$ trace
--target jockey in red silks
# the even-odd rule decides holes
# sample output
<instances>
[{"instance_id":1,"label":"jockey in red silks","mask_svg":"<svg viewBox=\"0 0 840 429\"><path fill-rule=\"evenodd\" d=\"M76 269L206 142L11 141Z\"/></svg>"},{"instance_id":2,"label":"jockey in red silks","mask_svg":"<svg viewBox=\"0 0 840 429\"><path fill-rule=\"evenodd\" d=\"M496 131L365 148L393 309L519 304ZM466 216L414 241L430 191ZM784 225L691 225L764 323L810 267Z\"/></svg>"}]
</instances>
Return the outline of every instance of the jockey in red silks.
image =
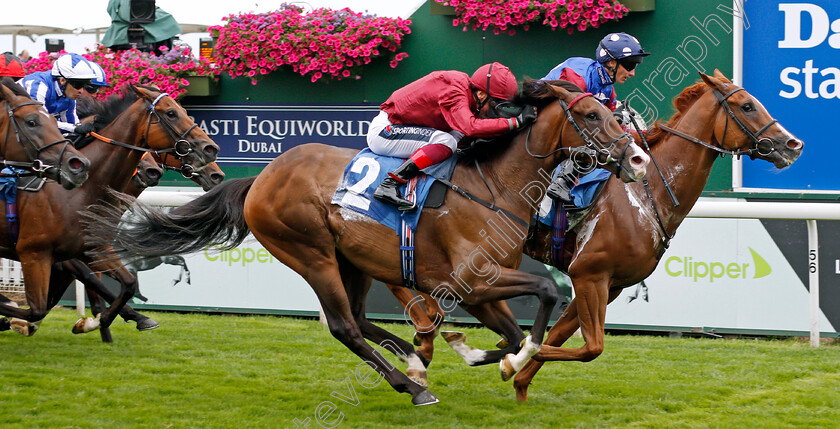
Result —
<instances>
[{"instance_id":1,"label":"jockey in red silks","mask_svg":"<svg viewBox=\"0 0 840 429\"><path fill-rule=\"evenodd\" d=\"M393 171L377 188L374 193L375 199L397 206L401 210L412 210L416 206L401 195L399 187L428 167L444 161L452 155L462 138L490 138L524 127L535 119L536 114L533 108L524 109L518 116L509 118L487 118L487 113L496 103L512 98L518 90L516 79L507 66L495 62L481 67L471 76L459 71L439 71L433 72L395 91L380 107L380 113L371 123L367 136L368 145L371 151L379 155L408 158L406 162Z\"/></svg>"},{"instance_id":2,"label":"jockey in red silks","mask_svg":"<svg viewBox=\"0 0 840 429\"><path fill-rule=\"evenodd\" d=\"M635 75L635 67L642 62L644 57L651 54L643 49L637 38L625 33L611 33L603 38L596 49L596 59L573 57L566 60L550 71L542 80L553 80L562 79L574 83L584 91L590 93L612 111L616 111L616 94L613 85L617 83L622 84ZM560 163L560 172L547 190L547 195L556 200L566 203L571 203L570 189L575 184L576 176L573 164L569 158ZM627 122L621 125L628 126Z\"/></svg>"}]
</instances>

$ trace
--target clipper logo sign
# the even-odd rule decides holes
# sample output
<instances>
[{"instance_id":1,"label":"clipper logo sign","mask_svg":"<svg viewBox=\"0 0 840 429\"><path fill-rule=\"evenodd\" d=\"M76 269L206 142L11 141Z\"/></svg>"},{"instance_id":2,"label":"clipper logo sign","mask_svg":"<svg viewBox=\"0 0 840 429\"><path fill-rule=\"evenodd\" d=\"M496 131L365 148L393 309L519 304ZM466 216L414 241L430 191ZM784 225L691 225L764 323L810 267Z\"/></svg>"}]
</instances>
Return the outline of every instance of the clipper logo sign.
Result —
<instances>
[{"instance_id":1,"label":"clipper logo sign","mask_svg":"<svg viewBox=\"0 0 840 429\"><path fill-rule=\"evenodd\" d=\"M765 277L772 272L770 265L753 249L748 247L752 256L752 264L727 261L709 261L697 260L689 256L671 256L665 260L665 272L672 277L691 278L694 283L699 281L713 283L717 280L726 279L756 279Z\"/></svg>"}]
</instances>

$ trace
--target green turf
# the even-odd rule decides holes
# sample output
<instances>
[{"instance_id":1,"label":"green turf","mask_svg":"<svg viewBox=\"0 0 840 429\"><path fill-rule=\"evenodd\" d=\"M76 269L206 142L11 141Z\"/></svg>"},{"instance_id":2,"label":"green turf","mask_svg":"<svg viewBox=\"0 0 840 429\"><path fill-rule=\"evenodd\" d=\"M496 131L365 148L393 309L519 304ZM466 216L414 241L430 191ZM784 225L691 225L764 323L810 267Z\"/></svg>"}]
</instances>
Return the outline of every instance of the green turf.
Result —
<instances>
[{"instance_id":1,"label":"green turf","mask_svg":"<svg viewBox=\"0 0 840 429\"><path fill-rule=\"evenodd\" d=\"M831 345L813 349L806 343L789 340L735 340L624 336L607 336L604 354L592 362L547 363L531 387L529 403L517 403L511 384L500 381L497 365L469 368L439 338L435 359L429 371L431 389L442 402L428 407L412 407L408 394L398 394L383 382L372 389L361 386L353 373L361 362L315 321L267 316L150 313L162 326L156 330L139 334L132 325L118 322L112 327L115 344L101 344L98 334L72 335L69 330L76 317L70 310L53 310L35 336L28 339L11 332L0 333L0 428L93 428L296 428L295 420L310 419L308 428L425 428L664 427L763 428L786 427L840 427L840 346ZM490 348L498 338L487 330L464 328L472 345ZM408 339L412 332L407 325L391 324L387 328ZM316 412L320 410L324 427L316 422ZM574 337L570 344L579 346L583 340ZM330 416L324 414L332 405L337 407Z\"/></svg>"}]
</instances>

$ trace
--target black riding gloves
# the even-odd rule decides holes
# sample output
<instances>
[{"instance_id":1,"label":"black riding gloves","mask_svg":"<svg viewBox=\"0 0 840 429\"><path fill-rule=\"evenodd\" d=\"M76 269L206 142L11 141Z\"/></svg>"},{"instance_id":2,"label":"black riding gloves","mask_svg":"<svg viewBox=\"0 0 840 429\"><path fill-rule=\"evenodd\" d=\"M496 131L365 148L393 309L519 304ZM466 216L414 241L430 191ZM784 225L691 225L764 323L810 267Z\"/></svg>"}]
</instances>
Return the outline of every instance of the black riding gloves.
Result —
<instances>
[{"instance_id":1,"label":"black riding gloves","mask_svg":"<svg viewBox=\"0 0 840 429\"><path fill-rule=\"evenodd\" d=\"M95 129L94 124L89 122L87 123L83 123L76 126L74 130L74 133L80 135L86 135L91 132L96 130Z\"/></svg>"},{"instance_id":2,"label":"black riding gloves","mask_svg":"<svg viewBox=\"0 0 840 429\"><path fill-rule=\"evenodd\" d=\"M534 106L526 105L522 110L522 111L515 119L517 124L516 128L522 128L534 122L537 116L536 109Z\"/></svg>"}]
</instances>

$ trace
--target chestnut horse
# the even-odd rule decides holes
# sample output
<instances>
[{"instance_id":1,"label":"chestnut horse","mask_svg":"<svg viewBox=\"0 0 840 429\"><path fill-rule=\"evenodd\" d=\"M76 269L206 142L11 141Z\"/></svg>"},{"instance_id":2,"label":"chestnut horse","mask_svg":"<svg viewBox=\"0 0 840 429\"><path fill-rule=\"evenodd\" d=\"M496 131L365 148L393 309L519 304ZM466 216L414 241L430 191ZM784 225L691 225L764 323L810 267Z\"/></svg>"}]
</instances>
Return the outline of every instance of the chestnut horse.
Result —
<instances>
[{"instance_id":1,"label":"chestnut horse","mask_svg":"<svg viewBox=\"0 0 840 429\"><path fill-rule=\"evenodd\" d=\"M0 117L0 133L3 137L0 153L0 168L8 166L24 170L30 173L56 181L67 189L79 187L86 180L90 164L89 160L79 153L61 133L54 117L47 112L42 103L31 99L24 89L6 76L0 82L0 100L4 101L5 111Z\"/></svg>"},{"instance_id":2,"label":"chestnut horse","mask_svg":"<svg viewBox=\"0 0 840 429\"><path fill-rule=\"evenodd\" d=\"M271 162L257 177L224 182L207 194L169 213L134 204L134 214L117 227L121 212L90 214L90 228L107 244L116 231L114 247L147 257L198 251L213 243L234 246L245 240L249 230L273 256L302 276L317 294L333 336L385 377L396 391L410 393L415 406L439 402L433 394L388 363L365 339L402 356L409 364L408 372L426 369L411 345L366 320L363 305L371 277L393 283L402 281L398 238L392 229L330 203L345 166L353 159L357 151L318 144L306 144L291 149ZM524 295L537 295L541 307L530 336L523 346L513 345L505 359L520 367L538 351L557 295L553 284L540 277L517 271L528 222L536 209L531 198L522 196L546 174L566 156L566 149L592 144L601 161L627 181L640 178L649 160L601 103L568 83L526 82L523 99L539 108L536 123L502 143L496 142L493 156L480 165L458 164L450 180L482 200L495 202L488 209L452 193L442 207L424 210L416 235L418 290L447 295L469 306ZM483 237L510 245L510 250L482 245ZM507 228L503 233L495 233L492 224Z\"/></svg>"},{"instance_id":3,"label":"chestnut horse","mask_svg":"<svg viewBox=\"0 0 840 429\"><path fill-rule=\"evenodd\" d=\"M732 84L723 74L716 70L714 77L701 74L702 81L685 89L674 101L677 112L666 125L656 125L646 134L651 146L651 153L673 189L679 206L675 208L662 181L651 180L649 193L638 183L626 185L614 180L609 181L593 208L579 224L566 234L563 260L555 261L552 257L553 229L538 222L530 229L524 252L536 260L556 267L570 276L576 296L550 331L543 347L514 379L518 399L526 401L528 384L545 361L556 360L592 361L603 352L606 305L619 296L622 289L640 283L653 272L678 227L696 202L708 180L714 160L721 154L744 155L769 161L777 168L786 168L798 158L804 145L770 116L761 103L744 90ZM440 320L443 313L432 298L423 297L424 311L417 305L409 307L412 319L420 328L415 340L424 344L421 349L431 353L434 334L431 319ZM505 302L497 302L488 327L508 338L503 326L516 321ZM580 327L586 344L574 350L560 347ZM404 306L413 299L401 292L397 296Z\"/></svg>"},{"instance_id":4,"label":"chestnut horse","mask_svg":"<svg viewBox=\"0 0 840 429\"><path fill-rule=\"evenodd\" d=\"M174 152L186 164L201 166L214 161L219 148L189 117L184 109L170 97L153 87L133 86L101 105L102 109L94 123L107 124L101 130L102 135L80 150L97 166L90 173L90 178L77 190L71 192L49 183L37 193L22 193L19 198L20 238L16 242L7 234L0 234L0 256L21 261L25 280L26 294L29 309L19 309L0 303L0 314L26 320L30 324L22 334L31 335L50 308L49 303L56 300L50 293L64 289L51 286L51 282L59 280L50 276L54 262L76 258L88 263L92 260L84 254L88 249L81 226L80 213L89 205L107 203L108 188L125 189L143 153L153 151L164 153ZM98 269L113 269L123 288L113 306L102 313L101 326L109 326L116 314L134 293L136 281L119 262L113 261ZM7 230L5 216L0 222L0 229Z\"/></svg>"}]
</instances>

